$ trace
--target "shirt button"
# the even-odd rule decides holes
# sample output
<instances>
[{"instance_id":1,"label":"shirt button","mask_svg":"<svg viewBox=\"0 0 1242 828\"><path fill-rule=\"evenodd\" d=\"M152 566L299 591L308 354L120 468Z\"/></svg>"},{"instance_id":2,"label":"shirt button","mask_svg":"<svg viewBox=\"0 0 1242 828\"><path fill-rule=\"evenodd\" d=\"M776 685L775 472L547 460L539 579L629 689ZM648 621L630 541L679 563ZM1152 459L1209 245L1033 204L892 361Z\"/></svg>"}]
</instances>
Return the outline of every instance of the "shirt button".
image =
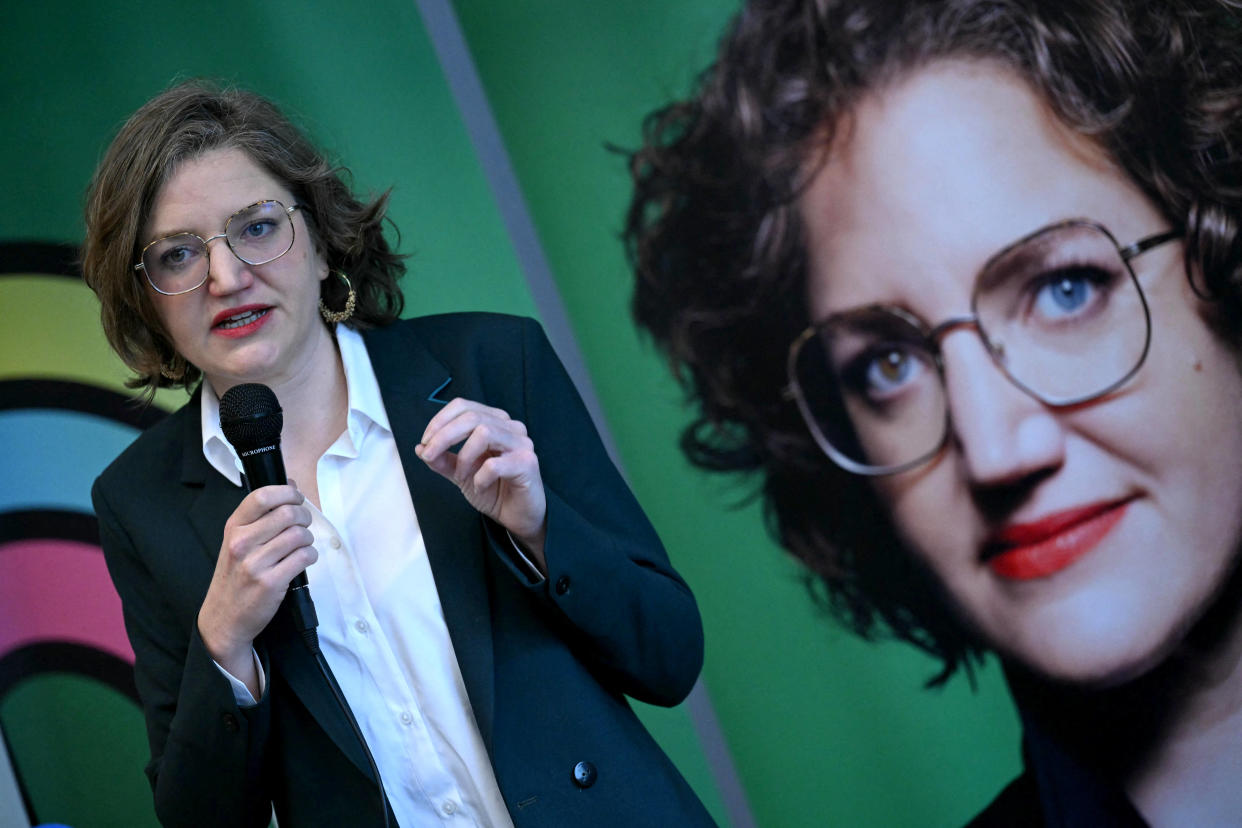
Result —
<instances>
[{"instance_id":1,"label":"shirt button","mask_svg":"<svg viewBox=\"0 0 1242 828\"><path fill-rule=\"evenodd\" d=\"M443 812L447 815L452 815L457 811L457 806L455 802L451 800L447 800L443 803L442 808Z\"/></svg>"},{"instance_id":2,"label":"shirt button","mask_svg":"<svg viewBox=\"0 0 1242 828\"><path fill-rule=\"evenodd\" d=\"M339 550L342 545L342 543L339 537L334 536L330 539L329 543L332 548Z\"/></svg>"},{"instance_id":3,"label":"shirt button","mask_svg":"<svg viewBox=\"0 0 1242 828\"><path fill-rule=\"evenodd\" d=\"M369 626L365 620L360 619L355 622L355 627L359 633L365 634L368 632Z\"/></svg>"},{"instance_id":4,"label":"shirt button","mask_svg":"<svg viewBox=\"0 0 1242 828\"><path fill-rule=\"evenodd\" d=\"M412 715L408 712L403 711L399 716L401 723L408 726L412 723L413 719Z\"/></svg>"}]
</instances>

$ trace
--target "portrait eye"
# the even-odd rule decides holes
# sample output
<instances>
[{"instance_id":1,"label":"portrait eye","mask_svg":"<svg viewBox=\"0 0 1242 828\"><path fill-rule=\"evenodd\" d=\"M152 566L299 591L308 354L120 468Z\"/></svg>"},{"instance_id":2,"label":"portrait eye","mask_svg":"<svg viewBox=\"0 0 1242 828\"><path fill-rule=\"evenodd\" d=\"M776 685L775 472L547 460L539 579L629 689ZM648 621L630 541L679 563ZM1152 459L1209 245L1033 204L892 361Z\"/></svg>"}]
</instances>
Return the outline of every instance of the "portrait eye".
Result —
<instances>
[{"instance_id":1,"label":"portrait eye","mask_svg":"<svg viewBox=\"0 0 1242 828\"><path fill-rule=\"evenodd\" d=\"M1041 274L1032 280L1027 289L1028 305L1026 316L1033 322L1054 324L1074 321L1092 316L1101 311L1107 303L1111 291L1119 276L1110 270L1092 265L1059 268L1053 271Z\"/></svg>"},{"instance_id":2,"label":"portrait eye","mask_svg":"<svg viewBox=\"0 0 1242 828\"><path fill-rule=\"evenodd\" d=\"M901 393L925 379L934 368L929 364L929 357L920 350L903 343L888 342L874 344L852 358L845 366L842 374L846 393L864 398L872 404L881 404L894 401Z\"/></svg>"}]
</instances>

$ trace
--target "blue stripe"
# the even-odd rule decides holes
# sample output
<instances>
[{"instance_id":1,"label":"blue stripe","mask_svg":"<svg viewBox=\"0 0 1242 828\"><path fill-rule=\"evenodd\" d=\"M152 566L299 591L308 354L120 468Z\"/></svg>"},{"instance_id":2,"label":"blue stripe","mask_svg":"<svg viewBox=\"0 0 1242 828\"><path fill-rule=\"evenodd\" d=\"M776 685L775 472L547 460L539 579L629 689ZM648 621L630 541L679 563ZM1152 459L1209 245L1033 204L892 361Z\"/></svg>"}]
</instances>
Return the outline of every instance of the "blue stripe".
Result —
<instances>
[{"instance_id":1,"label":"blue stripe","mask_svg":"<svg viewBox=\"0 0 1242 828\"><path fill-rule=\"evenodd\" d=\"M97 416L61 410L35 409L0 411L0 456L3 460L3 470L0 474L0 511L56 509L93 513L90 501L90 487L100 472L139 435L139 430Z\"/></svg>"}]
</instances>

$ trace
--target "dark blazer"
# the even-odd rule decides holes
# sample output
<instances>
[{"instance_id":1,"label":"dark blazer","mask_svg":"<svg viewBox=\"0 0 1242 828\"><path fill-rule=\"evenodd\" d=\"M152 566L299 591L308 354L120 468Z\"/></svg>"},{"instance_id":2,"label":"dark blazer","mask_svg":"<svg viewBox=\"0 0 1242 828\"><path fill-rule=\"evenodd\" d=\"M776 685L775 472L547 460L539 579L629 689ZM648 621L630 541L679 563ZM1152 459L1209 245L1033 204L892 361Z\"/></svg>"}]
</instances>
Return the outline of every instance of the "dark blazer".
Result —
<instances>
[{"instance_id":1,"label":"dark blazer","mask_svg":"<svg viewBox=\"0 0 1242 828\"><path fill-rule=\"evenodd\" d=\"M968 824L968 828L1145 828L1148 824L1121 788L1064 745L1028 711L1019 710L1023 726L1023 773L1010 783L987 807Z\"/></svg>"},{"instance_id":2,"label":"dark blazer","mask_svg":"<svg viewBox=\"0 0 1242 828\"><path fill-rule=\"evenodd\" d=\"M660 705L675 705L688 694L702 666L701 620L689 589L672 568L655 533L603 450L589 417L537 323L493 314L453 314L409 320L364 334L397 444L462 676L504 800L518 826L710 825L712 821L681 776L634 716L624 695ZM152 754L148 769L159 817L167 825L265 826L273 804L282 828L381 824L378 788L348 722L282 608L255 644L268 680L258 705L240 708L197 634L196 617L211 578L225 522L245 493L211 468L202 455L197 393L189 404L140 436L98 479L92 492L108 567L123 604ZM547 581L532 587L507 558L503 533L471 508L454 485L428 469L412 452L430 416L455 395L501 407L526 424L536 447L548 499Z\"/></svg>"}]
</instances>

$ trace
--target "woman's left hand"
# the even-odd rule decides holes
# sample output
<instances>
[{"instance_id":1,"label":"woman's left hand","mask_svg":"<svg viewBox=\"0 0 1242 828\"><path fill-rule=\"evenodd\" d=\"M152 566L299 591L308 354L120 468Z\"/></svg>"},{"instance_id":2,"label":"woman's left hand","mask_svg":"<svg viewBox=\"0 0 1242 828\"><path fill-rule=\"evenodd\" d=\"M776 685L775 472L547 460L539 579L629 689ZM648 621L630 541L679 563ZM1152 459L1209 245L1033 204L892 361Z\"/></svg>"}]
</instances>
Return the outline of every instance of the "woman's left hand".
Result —
<instances>
[{"instance_id":1,"label":"woman's left hand","mask_svg":"<svg viewBox=\"0 0 1242 828\"><path fill-rule=\"evenodd\" d=\"M534 555L540 568L544 569L543 547L546 534L546 497L533 444L523 423L513 419L503 410L456 397L431 419L415 452L430 468L454 482L473 507L502 526ZM459 443L464 443L455 454L448 449Z\"/></svg>"}]
</instances>

